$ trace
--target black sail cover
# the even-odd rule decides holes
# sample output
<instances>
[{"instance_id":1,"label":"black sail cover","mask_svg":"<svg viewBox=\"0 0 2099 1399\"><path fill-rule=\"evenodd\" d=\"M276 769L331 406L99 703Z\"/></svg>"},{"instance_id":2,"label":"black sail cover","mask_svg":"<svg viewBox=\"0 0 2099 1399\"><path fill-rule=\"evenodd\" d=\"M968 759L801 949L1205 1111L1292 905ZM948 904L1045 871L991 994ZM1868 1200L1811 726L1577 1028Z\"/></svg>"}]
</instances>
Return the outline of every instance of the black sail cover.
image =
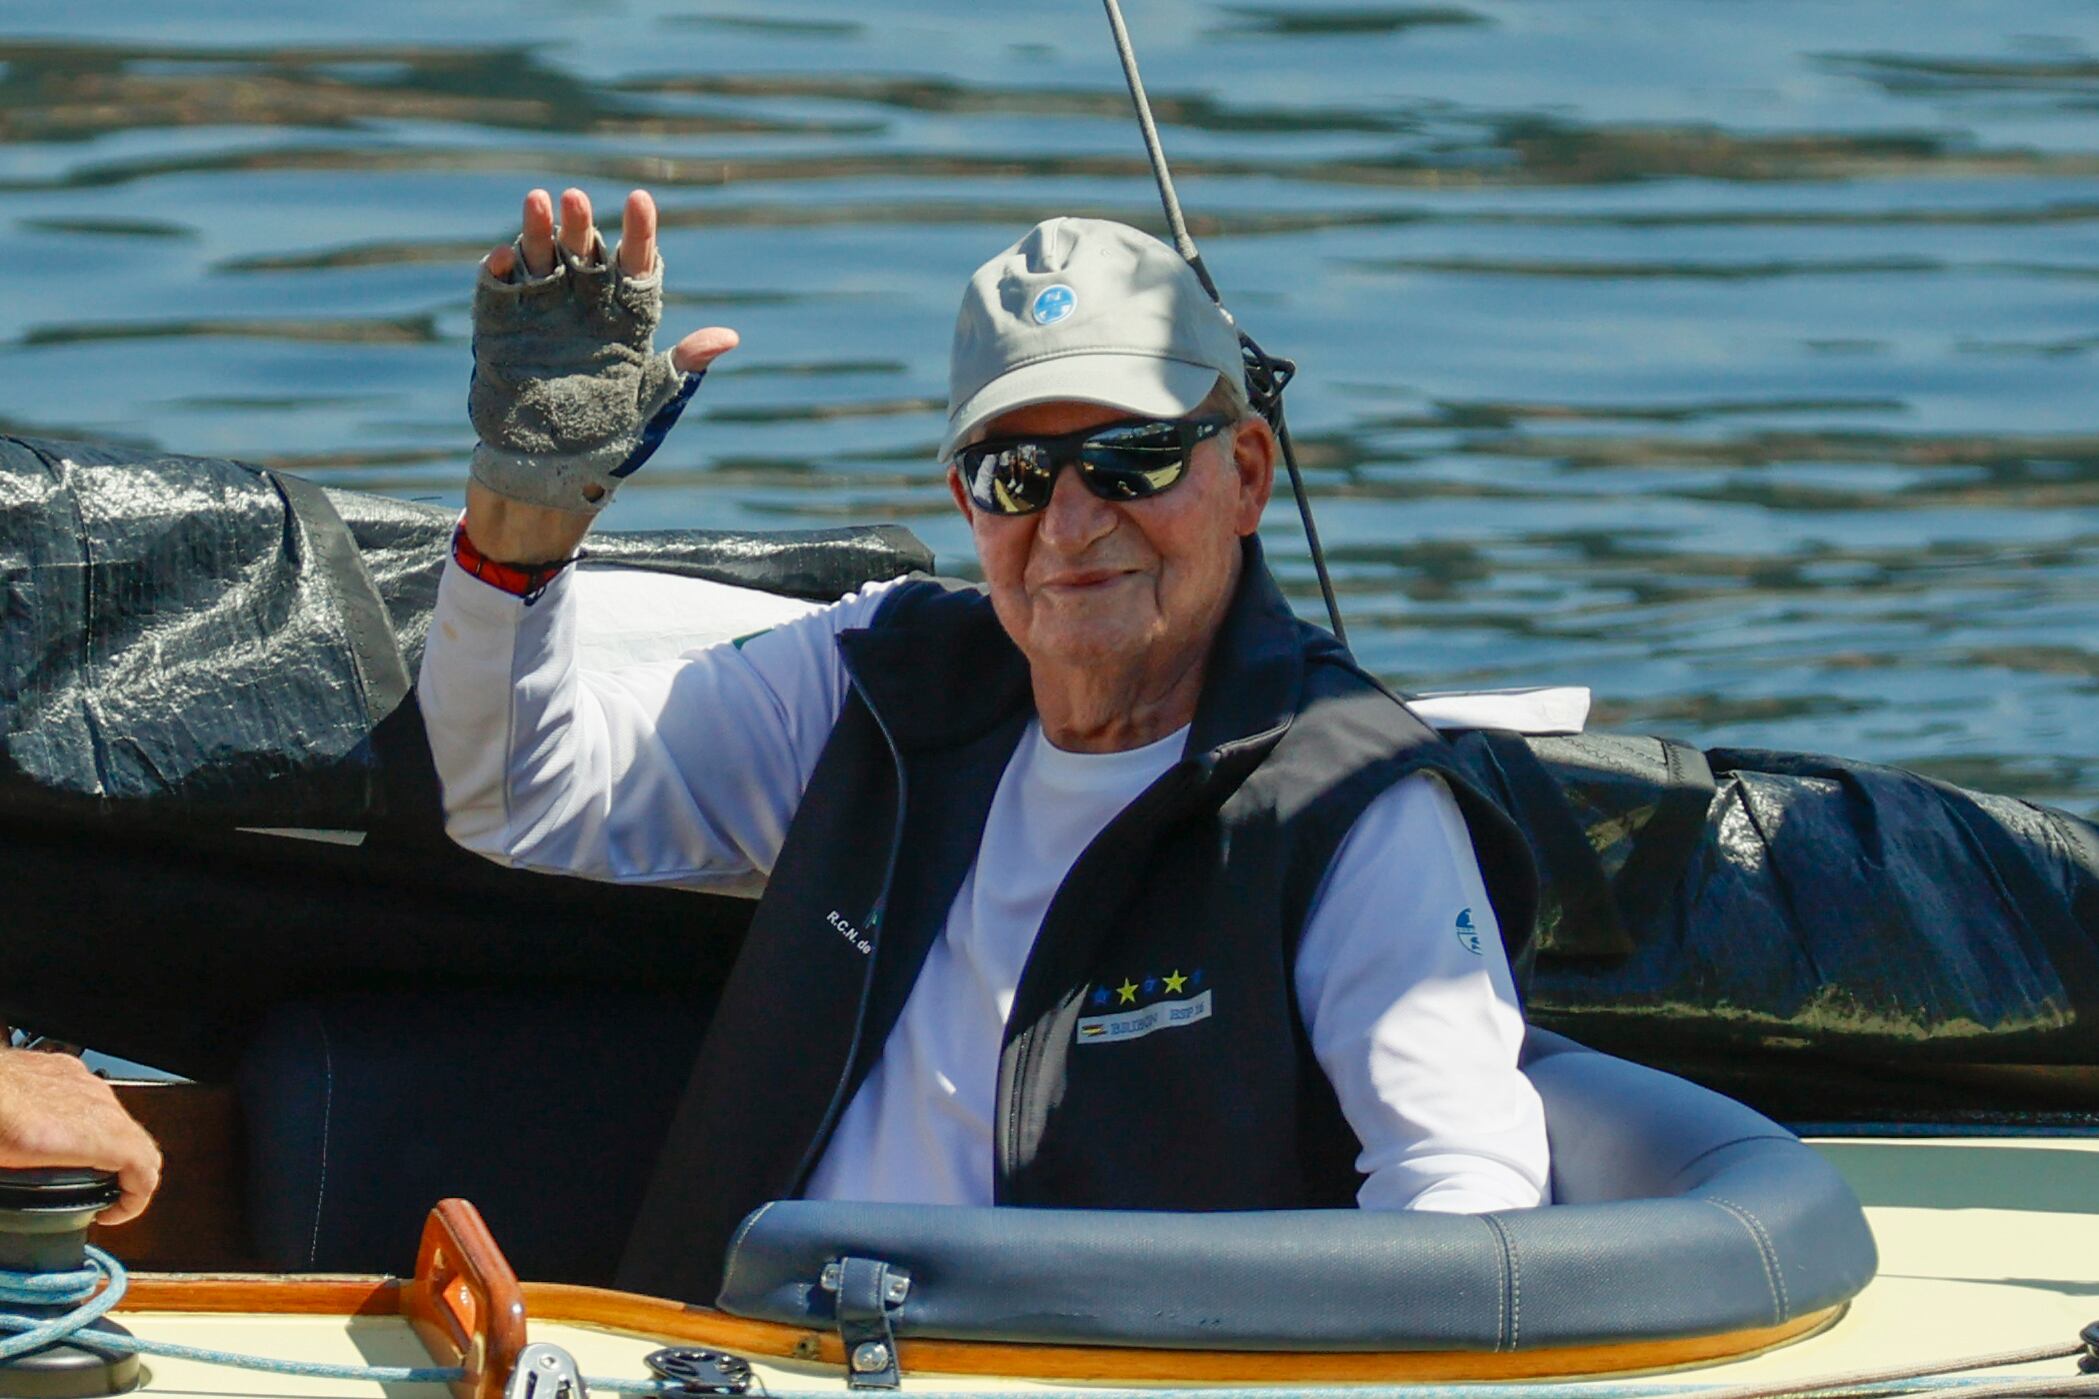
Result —
<instances>
[{"instance_id":1,"label":"black sail cover","mask_svg":"<svg viewBox=\"0 0 2099 1399\"><path fill-rule=\"evenodd\" d=\"M1807 753L1696 747L1663 738L1602 734L1525 739L1477 733L1460 738L1483 782L1517 812L1539 858L1545 894L1525 1004L1529 1018L1599 1049L1667 1069L1723 1090L1797 1126L1830 1128L1891 1122L2099 1126L2099 831L2081 817L2021 800L1970 791L1890 767Z\"/></svg>"},{"instance_id":2,"label":"black sail cover","mask_svg":"<svg viewBox=\"0 0 2099 1399\"><path fill-rule=\"evenodd\" d=\"M274 1005L299 996L488 986L590 993L681 988L703 998L733 958L749 901L680 891L622 888L498 868L450 844L409 678L416 672L455 511L334 489L240 463L95 444L0 437L0 878L8 891L0 924L0 1020L196 1077L223 1077L237 1061L247 1030ZM822 602L872 580L931 567L930 552L902 527L765 533L658 531L593 536L595 558Z\"/></svg>"},{"instance_id":3,"label":"black sail cover","mask_svg":"<svg viewBox=\"0 0 2099 1399\"><path fill-rule=\"evenodd\" d=\"M356 492L324 490L300 478L231 461L0 436L0 563L8 604L0 625L0 811L83 812L114 820L221 817L233 824L362 827L386 802L372 731L402 703L419 656L455 512ZM591 557L804 598L832 600L865 581L930 567L930 554L905 529L887 527L764 534L664 531L596 536Z\"/></svg>"},{"instance_id":4,"label":"black sail cover","mask_svg":"<svg viewBox=\"0 0 2099 1399\"><path fill-rule=\"evenodd\" d=\"M0 874L11 888L0 950L0 1018L199 1076L227 1072L249 1027L273 1005L301 995L454 985L712 991L733 953L749 905L731 898L599 885L496 868L444 840L436 785L410 690L454 513L446 509L332 489L232 461L0 435ZM2073 815L1860 762L1612 735L1531 738L1477 731L1457 737L1468 762L1529 833L1545 882L1540 927L1524 957L1529 1017L1591 1046L1686 1074L1797 1123L2099 1118L2099 831ZM594 558L814 599L932 564L908 531L888 527L766 534L594 533ZM356 833L324 841L256 832L285 826Z\"/></svg>"}]
</instances>

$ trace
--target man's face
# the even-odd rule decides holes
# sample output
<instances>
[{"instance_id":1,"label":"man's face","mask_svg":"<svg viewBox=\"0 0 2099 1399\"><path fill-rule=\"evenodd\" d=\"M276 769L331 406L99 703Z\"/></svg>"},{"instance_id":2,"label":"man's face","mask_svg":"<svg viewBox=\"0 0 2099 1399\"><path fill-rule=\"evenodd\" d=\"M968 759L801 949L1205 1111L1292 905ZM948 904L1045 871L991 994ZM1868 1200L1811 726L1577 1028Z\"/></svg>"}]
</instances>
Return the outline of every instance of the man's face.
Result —
<instances>
[{"instance_id":1,"label":"man's face","mask_svg":"<svg viewBox=\"0 0 2099 1399\"><path fill-rule=\"evenodd\" d=\"M952 467L950 488L968 521L999 620L1036 671L1049 667L1123 667L1151 662L1168 667L1206 651L1236 584L1241 538L1257 527L1272 484L1274 441L1257 420L1240 424L1196 446L1186 476L1156 497L1113 503L1092 495L1073 468L1059 472L1050 504L1034 514L1002 517L974 507ZM994 419L984 436L1059 435L1113 422L1129 415L1097 405L1070 401L1029 406Z\"/></svg>"}]
</instances>

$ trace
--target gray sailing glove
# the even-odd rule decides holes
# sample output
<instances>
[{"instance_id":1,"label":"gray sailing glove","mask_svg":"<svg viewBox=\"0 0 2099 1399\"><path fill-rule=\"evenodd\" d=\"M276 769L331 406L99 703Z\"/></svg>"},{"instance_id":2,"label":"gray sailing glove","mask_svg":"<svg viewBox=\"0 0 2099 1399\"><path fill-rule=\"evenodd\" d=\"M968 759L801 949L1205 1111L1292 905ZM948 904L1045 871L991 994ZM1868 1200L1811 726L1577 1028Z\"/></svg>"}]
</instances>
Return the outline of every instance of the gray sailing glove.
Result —
<instances>
[{"instance_id":1,"label":"gray sailing glove","mask_svg":"<svg viewBox=\"0 0 2099 1399\"><path fill-rule=\"evenodd\" d=\"M589 256L579 258L556 242L557 266L543 277L527 273L521 240L510 279L496 279L482 264L473 305L474 365L468 412L479 439L472 458L472 477L497 494L525 503L593 514L608 502L618 484L651 457L688 402L704 374L681 374L651 343L661 315L663 266L660 255L647 275L623 276L598 238ZM595 500L585 490L594 485L603 491Z\"/></svg>"}]
</instances>

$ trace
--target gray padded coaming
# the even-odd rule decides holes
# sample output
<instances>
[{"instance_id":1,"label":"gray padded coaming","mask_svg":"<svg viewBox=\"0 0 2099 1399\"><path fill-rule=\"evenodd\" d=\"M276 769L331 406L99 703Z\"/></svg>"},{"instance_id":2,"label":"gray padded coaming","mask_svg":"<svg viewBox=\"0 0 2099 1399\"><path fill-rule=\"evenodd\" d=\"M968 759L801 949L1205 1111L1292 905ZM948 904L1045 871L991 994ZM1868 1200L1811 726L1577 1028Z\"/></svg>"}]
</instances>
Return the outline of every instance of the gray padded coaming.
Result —
<instances>
[{"instance_id":1,"label":"gray padded coaming","mask_svg":"<svg viewBox=\"0 0 2099 1399\"><path fill-rule=\"evenodd\" d=\"M1774 1325L1850 1299L1873 1276L1876 1251L1854 1195L1820 1156L1759 1114L1699 1087L1532 1030L1524 1065L1545 1102L1553 1152L1554 1206L1482 1217L1336 1210L1230 1214L952 1208L793 1201L754 1213L731 1248L719 1305L729 1313L801 1325L829 1323L829 1300L815 1285L823 1263L845 1255L879 1258L914 1274L897 1334L1005 1341L1259 1350L1499 1350L1712 1334Z\"/></svg>"},{"instance_id":2,"label":"gray padded coaming","mask_svg":"<svg viewBox=\"0 0 2099 1399\"><path fill-rule=\"evenodd\" d=\"M1703 1158L1740 1141L1796 1142L1792 1134L1751 1109L1684 1080L1585 1049L1553 1033L1532 1028L1527 1037L1523 1066L1544 1100L1552 1158L1552 1186L1554 1203L1571 1205L1672 1197L1683 1192L1687 1178L1713 1165Z\"/></svg>"}]
</instances>

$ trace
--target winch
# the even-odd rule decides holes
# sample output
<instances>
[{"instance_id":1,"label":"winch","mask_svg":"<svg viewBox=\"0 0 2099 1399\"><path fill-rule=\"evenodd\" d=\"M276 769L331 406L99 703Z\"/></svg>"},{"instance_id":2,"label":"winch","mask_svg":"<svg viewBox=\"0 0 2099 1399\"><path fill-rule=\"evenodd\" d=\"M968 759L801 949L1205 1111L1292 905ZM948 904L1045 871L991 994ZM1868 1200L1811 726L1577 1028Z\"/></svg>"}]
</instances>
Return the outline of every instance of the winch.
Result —
<instances>
[{"instance_id":1,"label":"winch","mask_svg":"<svg viewBox=\"0 0 2099 1399\"><path fill-rule=\"evenodd\" d=\"M75 1276L90 1268L86 1253L88 1228L98 1214L117 1202L121 1194L115 1174L82 1168L0 1169L0 1270L22 1275ZM130 1391L140 1383L139 1355L95 1346L95 1334L129 1337L130 1331L104 1317L61 1340L0 1363L0 1399L97 1399ZM0 1278L0 1305L22 1317L57 1318L77 1309L77 1300L39 1300L37 1292L16 1288Z\"/></svg>"}]
</instances>

